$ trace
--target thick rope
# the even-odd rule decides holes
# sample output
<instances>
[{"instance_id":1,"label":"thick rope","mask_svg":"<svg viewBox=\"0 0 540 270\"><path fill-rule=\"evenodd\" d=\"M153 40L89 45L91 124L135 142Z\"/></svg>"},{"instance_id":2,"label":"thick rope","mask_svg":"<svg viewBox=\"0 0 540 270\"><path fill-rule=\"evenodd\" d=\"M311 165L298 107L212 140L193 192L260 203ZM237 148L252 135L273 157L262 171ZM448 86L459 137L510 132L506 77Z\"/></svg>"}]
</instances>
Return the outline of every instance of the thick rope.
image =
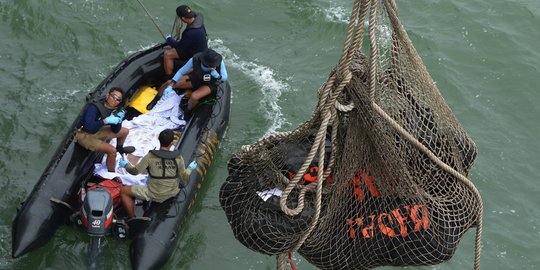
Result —
<instances>
[{"instance_id":1,"label":"thick rope","mask_svg":"<svg viewBox=\"0 0 540 270\"><path fill-rule=\"evenodd\" d=\"M319 169L318 173L315 203L315 214L309 227L298 242L291 252L298 250L316 227L320 216L321 203L322 197L322 188L324 181L330 172L325 173L324 166L325 160L324 149L328 124L331 122L336 123L337 114L335 112L335 106L337 98L352 78L352 74L350 71L350 66L353 54L350 49L354 47L350 44L359 44L359 41L353 41L353 33L358 23L356 19L358 12L360 0L356 0L352 11L344 47L344 52L339 62L339 67L336 73L331 76L320 93L320 104L322 117L322 121L313 144L304 163L298 171L303 173L297 173L284 190L280 199L280 204L282 211L288 215L298 215L303 209L305 192L312 186L309 185L301 190L296 209L290 209L286 204L289 195L303 175L312 161L316 153L319 152ZM286 266L286 253L278 255L278 261L277 266L279 270L284 270ZM333 92L330 91L338 74L343 76L342 80ZM334 127L332 134L332 138L338 137L336 132ZM334 156L335 148L333 144L331 156ZM331 158L331 165L333 162L333 158ZM356 34L356 38L361 37Z\"/></svg>"},{"instance_id":2,"label":"thick rope","mask_svg":"<svg viewBox=\"0 0 540 270\"><path fill-rule=\"evenodd\" d=\"M175 19L171 30L171 34L173 34L174 39L180 39L181 31L181 30L183 27L183 23L179 17L177 16L175 16Z\"/></svg>"},{"instance_id":3,"label":"thick rope","mask_svg":"<svg viewBox=\"0 0 540 270\"><path fill-rule=\"evenodd\" d=\"M280 270L285 270L287 267L287 254L286 252L277 255L277 269Z\"/></svg>"},{"instance_id":4,"label":"thick rope","mask_svg":"<svg viewBox=\"0 0 540 270\"><path fill-rule=\"evenodd\" d=\"M350 112L355 107L353 102L350 103L346 105L344 105L342 104L338 101L335 102L335 107L342 112Z\"/></svg>"},{"instance_id":5,"label":"thick rope","mask_svg":"<svg viewBox=\"0 0 540 270\"><path fill-rule=\"evenodd\" d=\"M360 0L356 0L353 9L351 16L344 48L344 53L340 61L341 65L339 70L344 77L334 91L330 91L334 83L329 83L334 81L337 75L333 74L329 79L320 93L321 99L320 105L322 108L322 121L315 139L305 161L295 176L284 190L280 199L280 204L282 211L291 216L299 214L302 210L304 206L303 200L299 200L296 208L292 209L289 208L286 203L290 193L295 187L311 163L318 149L324 153L324 148L320 148L320 145L324 145L326 135L329 122L337 116L330 111L334 108L330 105L335 105L336 99L350 81L352 77L352 73L350 71L350 64L352 61L352 53L348 52L348 50L353 42L352 38L356 23L356 16L358 12ZM321 156L323 157L319 162L319 168L324 162L324 155ZM323 176L317 180L322 183L324 180Z\"/></svg>"},{"instance_id":6,"label":"thick rope","mask_svg":"<svg viewBox=\"0 0 540 270\"><path fill-rule=\"evenodd\" d=\"M375 27L376 23L376 18L377 0L372 0L372 6L370 16L370 23L369 34L372 51L370 65L370 98L372 101L372 108L392 126L397 131L418 149L445 171L449 173L464 183L475 195L479 202L479 213L477 223L477 228L475 238L475 254L474 269L480 269L481 239L482 227L483 205L482 199L480 193L474 185L468 178L451 167L438 158L435 154L421 143L400 125L379 106L374 101L374 97L377 79L378 45L376 39L376 31ZM390 16L389 17L394 25L402 36L407 36L407 35L401 24L397 22L397 6L394 0L384 1ZM410 41L408 37L400 40ZM411 43L408 47L414 49ZM417 55L416 52L409 55ZM419 58L416 60L422 62Z\"/></svg>"}]
</instances>

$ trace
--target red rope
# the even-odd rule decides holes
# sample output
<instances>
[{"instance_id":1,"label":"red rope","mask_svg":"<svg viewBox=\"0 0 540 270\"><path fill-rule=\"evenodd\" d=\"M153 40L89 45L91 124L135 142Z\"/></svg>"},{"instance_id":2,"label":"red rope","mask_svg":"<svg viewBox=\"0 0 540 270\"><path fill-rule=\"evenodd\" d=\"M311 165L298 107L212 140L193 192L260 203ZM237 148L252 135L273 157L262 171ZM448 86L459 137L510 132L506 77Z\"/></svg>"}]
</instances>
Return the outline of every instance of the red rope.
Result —
<instances>
[{"instance_id":1,"label":"red rope","mask_svg":"<svg viewBox=\"0 0 540 270\"><path fill-rule=\"evenodd\" d=\"M295 265L294 264L293 260L292 259L292 253L290 252L289 251L288 256L290 265L292 270L297 270Z\"/></svg>"}]
</instances>

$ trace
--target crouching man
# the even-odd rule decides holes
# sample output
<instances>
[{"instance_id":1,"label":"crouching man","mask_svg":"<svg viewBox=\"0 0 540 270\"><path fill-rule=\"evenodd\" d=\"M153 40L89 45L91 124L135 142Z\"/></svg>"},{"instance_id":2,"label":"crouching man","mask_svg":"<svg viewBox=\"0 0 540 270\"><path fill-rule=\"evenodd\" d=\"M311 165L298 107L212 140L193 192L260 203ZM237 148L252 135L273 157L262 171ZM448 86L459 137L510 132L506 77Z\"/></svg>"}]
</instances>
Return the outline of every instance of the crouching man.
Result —
<instances>
[{"instance_id":1,"label":"crouching man","mask_svg":"<svg viewBox=\"0 0 540 270\"><path fill-rule=\"evenodd\" d=\"M95 100L87 106L80 120L78 129L75 136L76 142L83 147L91 151L95 151L106 154L106 165L109 172L115 172L116 162L116 154L117 150L121 154L134 152L135 148L131 146L122 147L130 131L121 125L125 115L125 111L120 108L123 97L123 89L116 87L112 87L105 97ZM117 138L117 144L116 148L108 143L113 138Z\"/></svg>"},{"instance_id":2,"label":"crouching man","mask_svg":"<svg viewBox=\"0 0 540 270\"><path fill-rule=\"evenodd\" d=\"M120 160L119 166L125 168L128 173L135 175L147 171L149 175L147 185L122 186L121 201L123 206L127 213L129 218L135 217L134 202L134 197L148 201L162 202L177 195L180 190L178 180L179 179L187 181L190 174L195 169L197 165L196 161L191 162L187 168L185 168L184 161L179 152L180 151L170 151L174 137L172 129L165 129L159 134L160 150L151 150L148 154L143 157L137 165L132 165L126 160Z\"/></svg>"}]
</instances>

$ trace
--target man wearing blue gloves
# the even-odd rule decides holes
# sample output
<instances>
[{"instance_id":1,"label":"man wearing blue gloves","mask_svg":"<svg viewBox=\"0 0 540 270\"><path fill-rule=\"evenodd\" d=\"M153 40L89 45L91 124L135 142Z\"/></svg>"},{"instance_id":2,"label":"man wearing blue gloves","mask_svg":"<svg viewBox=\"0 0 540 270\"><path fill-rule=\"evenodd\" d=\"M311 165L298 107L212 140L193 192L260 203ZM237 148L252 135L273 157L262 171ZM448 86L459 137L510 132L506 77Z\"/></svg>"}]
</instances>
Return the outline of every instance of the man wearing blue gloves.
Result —
<instances>
[{"instance_id":1,"label":"man wearing blue gloves","mask_svg":"<svg viewBox=\"0 0 540 270\"><path fill-rule=\"evenodd\" d=\"M178 180L179 179L187 181L191 173L197 166L196 161L191 162L187 168L184 167L184 161L179 151L170 151L175 136L172 129L166 129L159 133L160 150L152 150L141 159L137 165L132 165L126 160L122 159L119 164L120 167L124 167L128 173L135 175L147 171L149 176L148 177L147 185L122 186L121 197L122 204L129 218L135 217L134 206L134 197L148 201L163 202L168 199L177 195L180 190Z\"/></svg>"},{"instance_id":2,"label":"man wearing blue gloves","mask_svg":"<svg viewBox=\"0 0 540 270\"><path fill-rule=\"evenodd\" d=\"M183 62L187 61L189 59L196 53L201 52L207 49L207 35L202 14L196 13L187 5L181 5L176 10L177 15L181 20L183 22L187 24L186 28L181 35L181 39L177 41L169 35L166 37L166 41L172 48L165 51L164 54L164 65L165 75L168 79L172 75L174 66L174 60L178 59Z\"/></svg>"},{"instance_id":3,"label":"man wearing blue gloves","mask_svg":"<svg viewBox=\"0 0 540 270\"><path fill-rule=\"evenodd\" d=\"M201 99L211 94L215 94L219 85L228 79L226 67L221 55L212 49L207 49L206 51L196 54L181 68L177 72L174 76L171 81L168 82L169 86L163 90L163 95L167 95L171 93L173 88L193 89L188 102L188 111L191 111L198 103Z\"/></svg>"},{"instance_id":4,"label":"man wearing blue gloves","mask_svg":"<svg viewBox=\"0 0 540 270\"><path fill-rule=\"evenodd\" d=\"M113 87L109 91L106 96L95 100L87 106L80 120L78 129L75 136L76 141L83 147L91 151L95 151L107 154L106 162L107 168L109 172L115 172L116 156L117 151L122 154L135 151L134 147L122 147L129 132L129 130L121 126L125 115L125 110L118 109L123 97L123 90L117 87ZM117 148L113 147L108 141L117 137Z\"/></svg>"}]
</instances>

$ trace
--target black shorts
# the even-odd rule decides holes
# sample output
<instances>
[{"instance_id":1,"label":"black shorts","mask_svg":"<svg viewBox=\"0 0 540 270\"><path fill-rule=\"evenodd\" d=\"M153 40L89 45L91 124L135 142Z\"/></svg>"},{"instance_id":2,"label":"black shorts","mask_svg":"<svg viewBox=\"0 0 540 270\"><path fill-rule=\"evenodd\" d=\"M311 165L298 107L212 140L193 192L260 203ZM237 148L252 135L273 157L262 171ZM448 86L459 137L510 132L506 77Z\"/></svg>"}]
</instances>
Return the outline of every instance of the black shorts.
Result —
<instances>
[{"instance_id":1,"label":"black shorts","mask_svg":"<svg viewBox=\"0 0 540 270\"><path fill-rule=\"evenodd\" d=\"M206 82L195 79L193 79L191 73L189 76L189 79L191 82L193 90L196 90L205 85L209 86L211 90L211 94L214 95L217 93L217 89L219 85L211 82Z\"/></svg>"},{"instance_id":2,"label":"black shorts","mask_svg":"<svg viewBox=\"0 0 540 270\"><path fill-rule=\"evenodd\" d=\"M178 60L181 62L185 63L192 57L190 56L184 51L179 50L178 48L174 48L176 51L178 56L179 56Z\"/></svg>"}]
</instances>

